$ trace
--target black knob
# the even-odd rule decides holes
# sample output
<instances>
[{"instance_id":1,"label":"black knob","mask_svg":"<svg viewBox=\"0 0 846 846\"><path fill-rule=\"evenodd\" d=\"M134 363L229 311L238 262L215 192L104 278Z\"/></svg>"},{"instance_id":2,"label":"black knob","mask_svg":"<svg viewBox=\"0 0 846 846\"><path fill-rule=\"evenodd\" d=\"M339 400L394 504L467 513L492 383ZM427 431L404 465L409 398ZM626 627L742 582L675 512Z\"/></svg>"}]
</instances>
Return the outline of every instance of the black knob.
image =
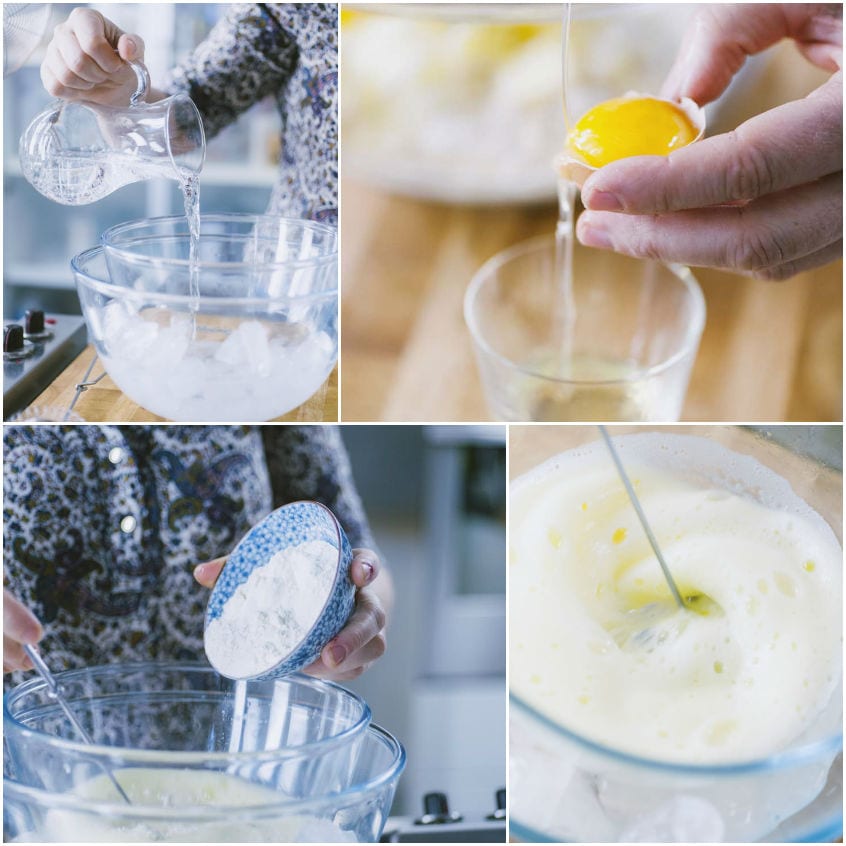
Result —
<instances>
[{"instance_id":1,"label":"black knob","mask_svg":"<svg viewBox=\"0 0 846 846\"><path fill-rule=\"evenodd\" d=\"M24 324L26 335L38 335L45 332L45 319L43 310L32 310L26 310Z\"/></svg>"},{"instance_id":2,"label":"black knob","mask_svg":"<svg viewBox=\"0 0 846 846\"><path fill-rule=\"evenodd\" d=\"M425 794L423 803L424 807L424 813L427 814L441 816L449 816L449 809L448 800L446 794L439 792L432 792Z\"/></svg>"},{"instance_id":3,"label":"black knob","mask_svg":"<svg viewBox=\"0 0 846 846\"><path fill-rule=\"evenodd\" d=\"M495 796L496 802L496 810L485 818L490 821L497 821L504 820L506 815L506 788L497 789Z\"/></svg>"},{"instance_id":4,"label":"black knob","mask_svg":"<svg viewBox=\"0 0 846 846\"><path fill-rule=\"evenodd\" d=\"M4 353L12 353L24 350L24 331L22 326L18 324L5 325L4 332L4 344L3 349Z\"/></svg>"},{"instance_id":5,"label":"black knob","mask_svg":"<svg viewBox=\"0 0 846 846\"><path fill-rule=\"evenodd\" d=\"M462 815L458 813L450 813L447 795L441 792L431 792L425 794L423 799L424 813L421 817L414 821L416 825L437 825L458 822L463 819Z\"/></svg>"}]
</instances>

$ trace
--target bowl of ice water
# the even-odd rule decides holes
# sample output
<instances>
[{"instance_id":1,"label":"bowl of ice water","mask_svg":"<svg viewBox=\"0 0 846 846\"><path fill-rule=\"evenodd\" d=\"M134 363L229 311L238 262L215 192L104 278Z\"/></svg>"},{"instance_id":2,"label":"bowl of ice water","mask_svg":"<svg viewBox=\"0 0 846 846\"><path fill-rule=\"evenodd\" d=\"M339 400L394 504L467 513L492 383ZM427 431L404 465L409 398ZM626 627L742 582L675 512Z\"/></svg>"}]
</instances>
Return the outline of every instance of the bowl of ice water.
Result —
<instances>
[{"instance_id":1,"label":"bowl of ice water","mask_svg":"<svg viewBox=\"0 0 846 846\"><path fill-rule=\"evenodd\" d=\"M71 262L89 335L108 374L127 396L154 414L176 421L267 421L295 409L316 393L334 368L338 352L337 311L338 277L336 229L316 222L261 215L220 214L200 216L200 237L193 236L187 218L179 216L132 221L105 231L102 244L78 254Z\"/></svg>"}]
</instances>

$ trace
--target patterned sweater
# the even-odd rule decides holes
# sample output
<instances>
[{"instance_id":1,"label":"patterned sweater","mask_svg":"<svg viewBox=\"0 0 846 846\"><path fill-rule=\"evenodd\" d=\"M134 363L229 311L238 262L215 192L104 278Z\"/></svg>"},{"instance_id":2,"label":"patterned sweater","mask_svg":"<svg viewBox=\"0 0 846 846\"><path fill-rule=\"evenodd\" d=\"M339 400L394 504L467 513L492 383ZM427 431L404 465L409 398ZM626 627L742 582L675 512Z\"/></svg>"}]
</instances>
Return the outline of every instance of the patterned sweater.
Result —
<instances>
[{"instance_id":1,"label":"patterned sweater","mask_svg":"<svg viewBox=\"0 0 846 846\"><path fill-rule=\"evenodd\" d=\"M120 661L159 659L203 659L203 616L209 592L192 578L194 565L228 553L248 529L274 507L300 499L320 500L336 513L353 546L374 546L337 427L117 426L97 426L6 426L4 432L4 585L38 616L47 631L42 646L51 666L58 669ZM24 677L18 672L6 677L7 685Z\"/></svg>"},{"instance_id":2,"label":"patterned sweater","mask_svg":"<svg viewBox=\"0 0 846 846\"><path fill-rule=\"evenodd\" d=\"M164 87L168 93L185 92L194 100L202 116L207 137L213 136L255 103L269 95L275 96L283 121L283 142L279 174L269 205L268 212L337 224L338 128L338 6L331 3L304 3L296 4L240 4L232 6L193 53L174 70Z\"/></svg>"}]
</instances>

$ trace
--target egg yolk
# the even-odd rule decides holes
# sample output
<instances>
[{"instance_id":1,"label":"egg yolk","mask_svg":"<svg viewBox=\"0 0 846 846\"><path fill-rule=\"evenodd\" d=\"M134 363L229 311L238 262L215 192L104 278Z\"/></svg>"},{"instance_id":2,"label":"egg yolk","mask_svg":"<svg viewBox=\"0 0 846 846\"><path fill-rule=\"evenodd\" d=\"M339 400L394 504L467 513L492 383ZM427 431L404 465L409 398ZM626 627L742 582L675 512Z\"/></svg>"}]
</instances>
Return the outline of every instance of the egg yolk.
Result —
<instances>
[{"instance_id":1,"label":"egg yolk","mask_svg":"<svg viewBox=\"0 0 846 846\"><path fill-rule=\"evenodd\" d=\"M669 102L653 98L617 98L600 103L582 116L569 133L567 141L568 148L593 167L600 167L622 158L641 155L665 155L692 142L696 137L698 131L682 109Z\"/></svg>"}]
</instances>

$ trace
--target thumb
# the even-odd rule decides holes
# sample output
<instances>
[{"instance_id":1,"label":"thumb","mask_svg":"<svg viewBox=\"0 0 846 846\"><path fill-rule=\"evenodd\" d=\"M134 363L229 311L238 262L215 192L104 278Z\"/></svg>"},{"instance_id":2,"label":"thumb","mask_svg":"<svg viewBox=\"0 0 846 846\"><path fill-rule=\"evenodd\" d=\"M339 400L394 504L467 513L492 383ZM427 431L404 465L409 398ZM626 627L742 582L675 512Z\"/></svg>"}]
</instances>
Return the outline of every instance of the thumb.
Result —
<instances>
[{"instance_id":1,"label":"thumb","mask_svg":"<svg viewBox=\"0 0 846 846\"><path fill-rule=\"evenodd\" d=\"M671 99L689 97L701 105L718 99L749 56L759 53L783 38L794 35L801 24L795 17L795 12L787 13L777 4L740 4L736 5L708 5L696 13L687 29L674 64L662 88L662 96ZM800 4L805 7L811 4Z\"/></svg>"},{"instance_id":2,"label":"thumb","mask_svg":"<svg viewBox=\"0 0 846 846\"><path fill-rule=\"evenodd\" d=\"M125 33L120 35L117 45L118 53L121 59L128 62L133 61L143 61L145 48L143 39L138 34L127 34Z\"/></svg>"},{"instance_id":3,"label":"thumb","mask_svg":"<svg viewBox=\"0 0 846 846\"><path fill-rule=\"evenodd\" d=\"M213 587L227 559L226 557L221 557L198 565L194 568L193 575L196 581L203 586L209 588Z\"/></svg>"}]
</instances>

